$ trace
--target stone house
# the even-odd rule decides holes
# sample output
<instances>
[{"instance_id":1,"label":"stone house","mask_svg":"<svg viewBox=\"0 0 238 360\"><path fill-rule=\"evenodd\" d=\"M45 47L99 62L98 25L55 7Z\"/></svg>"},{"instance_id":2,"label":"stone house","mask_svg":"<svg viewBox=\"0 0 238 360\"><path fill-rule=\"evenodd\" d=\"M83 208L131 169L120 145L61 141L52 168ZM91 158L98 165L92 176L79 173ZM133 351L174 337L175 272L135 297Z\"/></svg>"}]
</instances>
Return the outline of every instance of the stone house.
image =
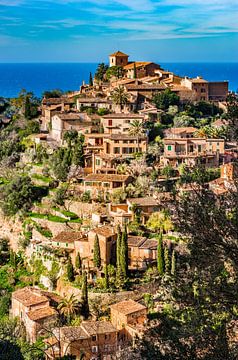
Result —
<instances>
[{"instance_id":1,"label":"stone house","mask_svg":"<svg viewBox=\"0 0 238 360\"><path fill-rule=\"evenodd\" d=\"M84 107L88 107L92 108L96 110L103 109L112 110L112 101L106 98L88 97L80 97L78 98L77 99L76 106L78 111L82 111L80 110Z\"/></svg>"},{"instance_id":2,"label":"stone house","mask_svg":"<svg viewBox=\"0 0 238 360\"><path fill-rule=\"evenodd\" d=\"M106 154L113 155L117 155L123 157L127 157L134 154L138 152L146 152L147 148L147 137L145 136L139 136L139 137L123 134L111 134L110 136L105 138L104 141L104 153Z\"/></svg>"},{"instance_id":3,"label":"stone house","mask_svg":"<svg viewBox=\"0 0 238 360\"><path fill-rule=\"evenodd\" d=\"M101 122L103 126L105 135L106 134L128 134L131 128L130 124L136 120L142 122L144 122L144 117L143 115L133 114L117 113L113 113L115 114L109 114L102 117Z\"/></svg>"},{"instance_id":4,"label":"stone house","mask_svg":"<svg viewBox=\"0 0 238 360\"><path fill-rule=\"evenodd\" d=\"M148 239L144 237L139 236L135 236L129 235L128 238L128 249L129 267L132 269L140 270L144 270L151 264L156 263L157 259L157 249L158 241L155 239Z\"/></svg>"},{"instance_id":5,"label":"stone house","mask_svg":"<svg viewBox=\"0 0 238 360\"><path fill-rule=\"evenodd\" d=\"M112 190L118 189L122 189L124 190L127 185L132 181L132 177L128 175L106 174L88 174L83 180L82 190L85 192L86 191L90 191L90 192L93 198L94 197L100 195L104 196L106 193L110 193L114 191Z\"/></svg>"},{"instance_id":6,"label":"stone house","mask_svg":"<svg viewBox=\"0 0 238 360\"><path fill-rule=\"evenodd\" d=\"M177 128L174 127L164 130L164 137L167 138L186 138L190 138L194 137L194 135L197 131L199 129L192 127L181 127Z\"/></svg>"},{"instance_id":7,"label":"stone house","mask_svg":"<svg viewBox=\"0 0 238 360\"><path fill-rule=\"evenodd\" d=\"M131 300L125 300L110 306L111 316L111 322L114 327L118 330L118 345L122 347L125 342L133 340L136 336L140 336L143 331L144 326L147 320L147 308L143 305L130 299Z\"/></svg>"},{"instance_id":8,"label":"stone house","mask_svg":"<svg viewBox=\"0 0 238 360\"><path fill-rule=\"evenodd\" d=\"M207 81L201 77L198 76L197 78L190 78L186 77L181 81L181 85L193 91L195 94L196 95L194 100L197 101L208 101L209 99L209 86L208 81Z\"/></svg>"},{"instance_id":9,"label":"stone house","mask_svg":"<svg viewBox=\"0 0 238 360\"><path fill-rule=\"evenodd\" d=\"M128 63L128 61L129 55L126 54L120 51L118 51L114 53L109 55L109 65L110 67L115 66L119 66L123 67L127 65Z\"/></svg>"},{"instance_id":10,"label":"stone house","mask_svg":"<svg viewBox=\"0 0 238 360\"><path fill-rule=\"evenodd\" d=\"M74 107L75 103L74 99L71 99L67 97L63 97L59 98L52 98L46 99L45 97L42 101L41 108L41 123L42 123L41 127L43 131L45 131L49 130L52 118L53 115L57 112L65 112L69 111Z\"/></svg>"},{"instance_id":11,"label":"stone house","mask_svg":"<svg viewBox=\"0 0 238 360\"><path fill-rule=\"evenodd\" d=\"M155 72L155 70L159 70L161 68L160 65L156 64L152 62L144 62L140 61L142 62L132 62L124 66L123 69L125 72L125 76L131 79L133 79L135 75L135 68L136 70L136 78L143 78L149 76L154 76Z\"/></svg>"},{"instance_id":12,"label":"stone house","mask_svg":"<svg viewBox=\"0 0 238 360\"><path fill-rule=\"evenodd\" d=\"M52 116L51 125L52 123L50 134L51 138L60 143L61 144L63 144L64 135L67 131L74 130L82 134L89 133L91 132L93 126L92 122L88 121L86 121L85 116L85 114L81 113L75 113L72 112L68 113L57 113Z\"/></svg>"},{"instance_id":13,"label":"stone house","mask_svg":"<svg viewBox=\"0 0 238 360\"><path fill-rule=\"evenodd\" d=\"M161 162L163 166L169 165L173 167L177 167L181 164L185 164L188 166L194 166L199 163L205 164L206 167L219 167L219 162L220 156L224 154L225 143L224 139L217 139L195 138L164 138L164 154L161 158Z\"/></svg>"},{"instance_id":14,"label":"stone house","mask_svg":"<svg viewBox=\"0 0 238 360\"><path fill-rule=\"evenodd\" d=\"M30 343L35 342L40 332L44 331L44 329L48 329L57 322L58 315L55 309L50 304L50 293L44 292L44 294L38 289L27 287L26 288L20 289L13 292L12 295L11 315L13 318L17 317L25 325L27 338Z\"/></svg>"},{"instance_id":15,"label":"stone house","mask_svg":"<svg viewBox=\"0 0 238 360\"><path fill-rule=\"evenodd\" d=\"M102 266L107 264L115 264L116 254L116 246L117 234L114 228L114 227L107 225L102 225L104 226L97 227L89 231L88 234L89 252L89 256L91 259L91 266L93 266L93 259L94 243L96 235L98 236L100 249L101 258Z\"/></svg>"}]
</instances>

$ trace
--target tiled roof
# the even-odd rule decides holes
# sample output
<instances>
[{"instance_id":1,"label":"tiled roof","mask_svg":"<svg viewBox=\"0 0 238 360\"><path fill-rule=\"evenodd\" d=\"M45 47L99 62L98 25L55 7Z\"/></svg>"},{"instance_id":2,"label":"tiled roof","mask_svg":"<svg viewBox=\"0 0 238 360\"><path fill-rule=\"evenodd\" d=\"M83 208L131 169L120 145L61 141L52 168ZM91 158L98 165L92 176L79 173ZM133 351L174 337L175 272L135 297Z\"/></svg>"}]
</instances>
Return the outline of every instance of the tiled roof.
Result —
<instances>
[{"instance_id":1,"label":"tiled roof","mask_svg":"<svg viewBox=\"0 0 238 360\"><path fill-rule=\"evenodd\" d=\"M140 245L142 245L146 240L146 238L141 236L136 236L128 235L128 246L131 247L140 247Z\"/></svg>"},{"instance_id":2,"label":"tiled roof","mask_svg":"<svg viewBox=\"0 0 238 360\"><path fill-rule=\"evenodd\" d=\"M139 119L144 119L144 116L142 115L134 114L128 113L130 114L120 113L115 113L113 114L109 114L102 117L105 119L121 118L130 119L128 118Z\"/></svg>"},{"instance_id":3,"label":"tiled roof","mask_svg":"<svg viewBox=\"0 0 238 360\"><path fill-rule=\"evenodd\" d=\"M141 303L135 302L136 301L129 299L131 300L125 300L110 306L111 310L115 310L125 315L133 314L134 313L143 310L147 309L146 308L145 306L140 304Z\"/></svg>"},{"instance_id":4,"label":"tiled roof","mask_svg":"<svg viewBox=\"0 0 238 360\"><path fill-rule=\"evenodd\" d=\"M127 199L127 201L133 204L135 204L141 206L156 206L158 205L158 201L152 197L144 197L142 198L131 198Z\"/></svg>"},{"instance_id":5,"label":"tiled roof","mask_svg":"<svg viewBox=\"0 0 238 360\"><path fill-rule=\"evenodd\" d=\"M54 115L56 115L61 119L66 121L69 120L83 120L82 117L82 115L77 113L72 112L70 113L58 113Z\"/></svg>"},{"instance_id":6,"label":"tiled roof","mask_svg":"<svg viewBox=\"0 0 238 360\"><path fill-rule=\"evenodd\" d=\"M57 314L56 310L53 308L49 306L41 308L40 309L34 310L28 312L27 315L32 321L35 321L50 317L51 317Z\"/></svg>"},{"instance_id":7,"label":"tiled roof","mask_svg":"<svg viewBox=\"0 0 238 360\"><path fill-rule=\"evenodd\" d=\"M40 304L48 301L48 298L39 294L36 293L31 289L27 287L25 287L25 288L17 290L12 294L13 299L15 299L21 303L25 306L30 306Z\"/></svg>"},{"instance_id":8,"label":"tiled roof","mask_svg":"<svg viewBox=\"0 0 238 360\"><path fill-rule=\"evenodd\" d=\"M91 230L93 233L104 236L105 237L109 237L115 234L114 228L110 226L106 225L104 226L98 227Z\"/></svg>"},{"instance_id":9,"label":"tiled roof","mask_svg":"<svg viewBox=\"0 0 238 360\"><path fill-rule=\"evenodd\" d=\"M95 335L98 334L104 334L116 332L116 330L112 323L108 321L85 321L87 322L82 322L81 326L86 332L89 336Z\"/></svg>"},{"instance_id":10,"label":"tiled roof","mask_svg":"<svg viewBox=\"0 0 238 360\"><path fill-rule=\"evenodd\" d=\"M118 51L114 53L109 55L110 56L128 56L126 57L130 56L120 51Z\"/></svg>"},{"instance_id":11,"label":"tiled roof","mask_svg":"<svg viewBox=\"0 0 238 360\"><path fill-rule=\"evenodd\" d=\"M111 103L111 101L105 98L96 98L92 97L90 98L84 97L86 98L80 98L76 99L79 101L77 102L84 103Z\"/></svg>"},{"instance_id":12,"label":"tiled roof","mask_svg":"<svg viewBox=\"0 0 238 360\"><path fill-rule=\"evenodd\" d=\"M126 134L111 134L108 138L112 140L136 140L139 138L136 136L134 136ZM139 136L140 141L141 140L144 140L148 137L144 136Z\"/></svg>"},{"instance_id":13,"label":"tiled roof","mask_svg":"<svg viewBox=\"0 0 238 360\"><path fill-rule=\"evenodd\" d=\"M209 82L204 79L200 77L198 77L196 78L190 79L192 83L207 83Z\"/></svg>"},{"instance_id":14,"label":"tiled roof","mask_svg":"<svg viewBox=\"0 0 238 360\"><path fill-rule=\"evenodd\" d=\"M133 62L123 67L126 71L127 70L134 69L134 66L136 66L136 68L142 67L153 63L151 62Z\"/></svg>"},{"instance_id":15,"label":"tiled roof","mask_svg":"<svg viewBox=\"0 0 238 360\"><path fill-rule=\"evenodd\" d=\"M42 104L47 105L55 105L63 103L69 104L73 104L75 102L74 99L70 99L66 97L62 97L60 98L50 98L46 99L46 98L43 99Z\"/></svg>"},{"instance_id":16,"label":"tiled roof","mask_svg":"<svg viewBox=\"0 0 238 360\"><path fill-rule=\"evenodd\" d=\"M158 241L156 240L150 239L146 239L146 241L142 243L139 247L142 249L145 249L156 250L158 245Z\"/></svg>"},{"instance_id":17,"label":"tiled roof","mask_svg":"<svg viewBox=\"0 0 238 360\"><path fill-rule=\"evenodd\" d=\"M142 91L149 90L153 91L160 90L165 90L166 88L166 86L161 84L143 84L139 85L126 85L126 87L128 91L139 90L144 90Z\"/></svg>"},{"instance_id":18,"label":"tiled roof","mask_svg":"<svg viewBox=\"0 0 238 360\"><path fill-rule=\"evenodd\" d=\"M83 234L81 232L71 231L61 231L57 236L53 238L53 241L57 242L66 243L72 243L76 241L80 241L84 240Z\"/></svg>"},{"instance_id":19,"label":"tiled roof","mask_svg":"<svg viewBox=\"0 0 238 360\"><path fill-rule=\"evenodd\" d=\"M101 182L124 182L126 181L131 177L127 175L108 174L89 174L89 175L85 177L84 181L86 182L90 181Z\"/></svg>"},{"instance_id":20,"label":"tiled roof","mask_svg":"<svg viewBox=\"0 0 238 360\"><path fill-rule=\"evenodd\" d=\"M87 339L88 337L87 333L84 330L81 326L65 326L60 329L61 338L62 338L69 341L76 341L82 339Z\"/></svg>"}]
</instances>

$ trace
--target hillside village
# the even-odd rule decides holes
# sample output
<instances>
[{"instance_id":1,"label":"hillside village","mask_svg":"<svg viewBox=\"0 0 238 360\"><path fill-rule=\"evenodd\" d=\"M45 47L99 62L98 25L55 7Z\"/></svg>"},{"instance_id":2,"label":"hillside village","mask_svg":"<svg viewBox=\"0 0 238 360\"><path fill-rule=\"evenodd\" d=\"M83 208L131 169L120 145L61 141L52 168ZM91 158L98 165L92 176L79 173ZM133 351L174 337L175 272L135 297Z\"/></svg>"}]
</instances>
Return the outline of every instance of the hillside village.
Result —
<instances>
[{"instance_id":1,"label":"hillside village","mask_svg":"<svg viewBox=\"0 0 238 360\"><path fill-rule=\"evenodd\" d=\"M16 100L2 100L0 164L1 208L1 265L0 270L1 316L22 325L24 330L15 337L24 338L25 346L31 353L29 359L153 359L157 358L190 359L236 359L238 338L237 303L234 299L237 286L236 262L237 250L237 189L238 169L237 124L238 102L236 95L229 93L227 81L210 82L199 76L195 78L181 77L162 68L153 62L129 61L129 56L118 51L109 56L109 66L100 63L94 76L90 72L88 84L83 83L78 91L63 93L57 90L46 91L40 103L29 93L23 91ZM22 342L13 345L22 349ZM166 357L172 350L174 357ZM226 337L226 348L222 342Z\"/></svg>"}]
</instances>

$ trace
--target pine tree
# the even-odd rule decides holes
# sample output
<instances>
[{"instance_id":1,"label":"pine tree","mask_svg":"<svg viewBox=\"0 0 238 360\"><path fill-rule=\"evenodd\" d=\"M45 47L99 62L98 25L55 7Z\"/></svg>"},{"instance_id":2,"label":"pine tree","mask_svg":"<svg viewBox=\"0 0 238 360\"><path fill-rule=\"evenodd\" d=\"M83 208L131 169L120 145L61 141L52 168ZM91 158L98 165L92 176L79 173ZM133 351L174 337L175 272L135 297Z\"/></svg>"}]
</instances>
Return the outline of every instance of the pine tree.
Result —
<instances>
[{"instance_id":1,"label":"pine tree","mask_svg":"<svg viewBox=\"0 0 238 360\"><path fill-rule=\"evenodd\" d=\"M163 275L164 271L163 256L163 247L162 232L160 232L160 233L157 249L157 268L160 275Z\"/></svg>"},{"instance_id":2,"label":"pine tree","mask_svg":"<svg viewBox=\"0 0 238 360\"><path fill-rule=\"evenodd\" d=\"M86 320L87 319L89 315L89 311L88 294L88 288L87 277L87 273L85 272L83 272L82 285L81 292L82 290L81 295L82 313L82 314Z\"/></svg>"},{"instance_id":3,"label":"pine tree","mask_svg":"<svg viewBox=\"0 0 238 360\"><path fill-rule=\"evenodd\" d=\"M100 268L101 266L101 260L100 247L98 235L96 234L94 242L94 255L93 259L94 265L95 267Z\"/></svg>"},{"instance_id":4,"label":"pine tree","mask_svg":"<svg viewBox=\"0 0 238 360\"><path fill-rule=\"evenodd\" d=\"M171 275L175 276L176 274L176 254L174 249L172 253L171 269Z\"/></svg>"},{"instance_id":5,"label":"pine tree","mask_svg":"<svg viewBox=\"0 0 238 360\"><path fill-rule=\"evenodd\" d=\"M81 270L82 266L82 260L81 259L80 254L78 251L75 261L75 266L77 270Z\"/></svg>"},{"instance_id":6,"label":"pine tree","mask_svg":"<svg viewBox=\"0 0 238 360\"><path fill-rule=\"evenodd\" d=\"M120 266L122 275L124 279L125 280L128 274L128 239L126 226L125 226L121 237L121 241L120 258Z\"/></svg>"},{"instance_id":7,"label":"pine tree","mask_svg":"<svg viewBox=\"0 0 238 360\"><path fill-rule=\"evenodd\" d=\"M67 265L67 276L69 281L72 282L75 280L74 270L73 265L71 259L69 259Z\"/></svg>"},{"instance_id":8,"label":"pine tree","mask_svg":"<svg viewBox=\"0 0 238 360\"><path fill-rule=\"evenodd\" d=\"M104 271L105 279L105 289L108 289L109 287L109 281L108 268L106 264L105 267Z\"/></svg>"},{"instance_id":9,"label":"pine tree","mask_svg":"<svg viewBox=\"0 0 238 360\"><path fill-rule=\"evenodd\" d=\"M89 86L93 86L93 81L92 74L90 71L89 82Z\"/></svg>"},{"instance_id":10,"label":"pine tree","mask_svg":"<svg viewBox=\"0 0 238 360\"><path fill-rule=\"evenodd\" d=\"M170 269L170 259L168 247L166 246L164 249L164 258L165 272L168 273L169 273Z\"/></svg>"}]
</instances>

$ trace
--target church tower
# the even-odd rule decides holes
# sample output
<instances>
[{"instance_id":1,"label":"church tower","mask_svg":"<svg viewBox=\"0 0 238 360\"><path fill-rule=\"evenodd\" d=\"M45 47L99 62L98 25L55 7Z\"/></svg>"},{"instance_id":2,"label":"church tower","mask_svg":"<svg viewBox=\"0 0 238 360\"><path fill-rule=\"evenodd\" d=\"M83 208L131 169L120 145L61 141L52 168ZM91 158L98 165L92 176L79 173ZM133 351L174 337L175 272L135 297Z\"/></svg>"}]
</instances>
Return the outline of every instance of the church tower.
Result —
<instances>
[{"instance_id":1,"label":"church tower","mask_svg":"<svg viewBox=\"0 0 238 360\"><path fill-rule=\"evenodd\" d=\"M109 56L109 61L110 67L115 66L119 66L123 67L127 65L128 63L128 61L129 55L123 53L119 51L118 51L110 55Z\"/></svg>"}]
</instances>

